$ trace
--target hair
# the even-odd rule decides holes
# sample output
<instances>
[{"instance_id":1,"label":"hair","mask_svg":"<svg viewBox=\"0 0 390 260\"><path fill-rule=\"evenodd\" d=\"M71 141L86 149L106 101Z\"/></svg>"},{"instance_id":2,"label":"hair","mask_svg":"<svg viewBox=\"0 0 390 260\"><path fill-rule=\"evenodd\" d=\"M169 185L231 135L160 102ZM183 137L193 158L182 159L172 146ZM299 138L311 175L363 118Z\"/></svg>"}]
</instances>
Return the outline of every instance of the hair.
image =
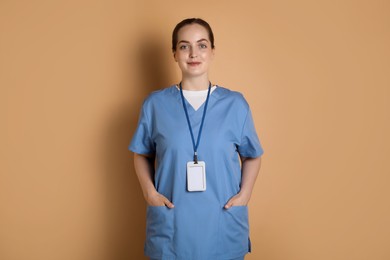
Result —
<instances>
[{"instance_id":1,"label":"hair","mask_svg":"<svg viewBox=\"0 0 390 260\"><path fill-rule=\"evenodd\" d=\"M211 42L211 48L213 49L215 48L214 41L214 35L212 30L210 26L207 22L200 18L189 18L187 19L186 19L177 24L173 31L172 36L172 51L175 52L176 50L178 39L178 33L180 29L187 25L196 24L198 24L202 26L207 30L210 42Z\"/></svg>"}]
</instances>

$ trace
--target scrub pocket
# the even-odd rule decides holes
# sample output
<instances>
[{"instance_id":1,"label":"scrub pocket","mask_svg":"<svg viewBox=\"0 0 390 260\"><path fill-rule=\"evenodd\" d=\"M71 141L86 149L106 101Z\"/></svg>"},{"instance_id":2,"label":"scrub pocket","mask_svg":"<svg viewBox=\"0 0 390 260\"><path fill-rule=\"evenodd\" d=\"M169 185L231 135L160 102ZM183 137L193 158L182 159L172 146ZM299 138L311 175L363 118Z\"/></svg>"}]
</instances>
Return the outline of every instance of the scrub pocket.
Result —
<instances>
[{"instance_id":1,"label":"scrub pocket","mask_svg":"<svg viewBox=\"0 0 390 260\"><path fill-rule=\"evenodd\" d=\"M162 255L171 253L173 251L172 249L174 230L174 209L170 209L165 206L147 206L146 236L145 249L145 254L153 258L156 257L161 257Z\"/></svg>"},{"instance_id":2,"label":"scrub pocket","mask_svg":"<svg viewBox=\"0 0 390 260\"><path fill-rule=\"evenodd\" d=\"M249 233L248 214L248 206L234 206L229 209L224 209L221 215L220 230L220 235L222 252L228 252L229 256L232 257L242 256L243 255L250 251Z\"/></svg>"}]
</instances>

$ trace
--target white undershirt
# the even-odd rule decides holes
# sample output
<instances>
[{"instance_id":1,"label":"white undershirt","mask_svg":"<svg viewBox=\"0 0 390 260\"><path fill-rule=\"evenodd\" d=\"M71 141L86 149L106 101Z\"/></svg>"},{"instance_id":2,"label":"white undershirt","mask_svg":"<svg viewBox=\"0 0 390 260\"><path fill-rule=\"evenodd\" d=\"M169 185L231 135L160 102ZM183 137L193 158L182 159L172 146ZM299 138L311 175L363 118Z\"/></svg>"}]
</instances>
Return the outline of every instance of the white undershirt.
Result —
<instances>
[{"instance_id":1,"label":"white undershirt","mask_svg":"<svg viewBox=\"0 0 390 260\"><path fill-rule=\"evenodd\" d=\"M183 88L183 94L185 98L190 104L193 107L195 111L199 109L206 100L207 98L208 89L204 90L197 91L191 90L184 90ZM211 88L210 93L210 95L215 90L217 86L215 85ZM176 85L176 87L180 92L180 90Z\"/></svg>"}]
</instances>

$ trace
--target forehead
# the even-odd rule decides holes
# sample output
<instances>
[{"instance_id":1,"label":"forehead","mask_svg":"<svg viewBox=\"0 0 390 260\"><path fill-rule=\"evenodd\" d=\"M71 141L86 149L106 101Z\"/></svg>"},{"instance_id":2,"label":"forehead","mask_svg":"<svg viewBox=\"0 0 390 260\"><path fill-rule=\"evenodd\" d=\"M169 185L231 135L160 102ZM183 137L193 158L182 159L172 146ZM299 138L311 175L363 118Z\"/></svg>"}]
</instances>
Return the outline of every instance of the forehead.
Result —
<instances>
[{"instance_id":1,"label":"forehead","mask_svg":"<svg viewBox=\"0 0 390 260\"><path fill-rule=\"evenodd\" d=\"M183 41L181 40L188 41L197 41L201 39L205 39L209 40L208 32L206 28L201 25L197 24L188 24L190 25L186 25L179 30L178 33L178 41Z\"/></svg>"}]
</instances>

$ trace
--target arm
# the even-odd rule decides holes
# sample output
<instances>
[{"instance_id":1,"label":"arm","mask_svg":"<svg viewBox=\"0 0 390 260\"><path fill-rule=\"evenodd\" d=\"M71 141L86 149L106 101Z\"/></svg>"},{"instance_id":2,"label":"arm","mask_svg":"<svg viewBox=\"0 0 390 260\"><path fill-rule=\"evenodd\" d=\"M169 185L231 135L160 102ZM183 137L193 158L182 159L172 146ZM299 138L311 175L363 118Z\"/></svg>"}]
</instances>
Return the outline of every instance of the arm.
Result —
<instances>
[{"instance_id":1,"label":"arm","mask_svg":"<svg viewBox=\"0 0 390 260\"><path fill-rule=\"evenodd\" d=\"M225 205L225 209L228 209L233 206L238 206L247 205L250 199L254 185L260 169L261 163L261 157L253 158L240 157L242 164L242 171L241 188L238 194L232 197Z\"/></svg>"},{"instance_id":2,"label":"arm","mask_svg":"<svg viewBox=\"0 0 390 260\"><path fill-rule=\"evenodd\" d=\"M154 170L154 157L151 157L139 154L134 153L134 166L144 197L148 205L153 206L166 206L172 209L174 206L166 197L159 193L157 191L154 186L153 180Z\"/></svg>"}]
</instances>

